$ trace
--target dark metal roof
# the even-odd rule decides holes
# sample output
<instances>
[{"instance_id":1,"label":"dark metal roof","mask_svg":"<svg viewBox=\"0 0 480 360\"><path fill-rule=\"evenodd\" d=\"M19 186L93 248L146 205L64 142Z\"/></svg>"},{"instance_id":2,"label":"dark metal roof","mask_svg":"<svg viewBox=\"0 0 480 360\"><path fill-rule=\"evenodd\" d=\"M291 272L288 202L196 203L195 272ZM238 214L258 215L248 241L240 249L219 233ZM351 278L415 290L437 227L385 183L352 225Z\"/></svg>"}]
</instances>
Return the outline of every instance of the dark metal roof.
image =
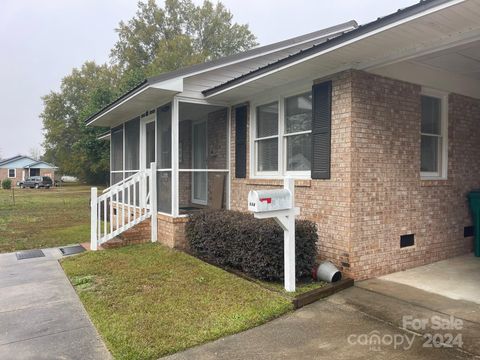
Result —
<instances>
[{"instance_id":1,"label":"dark metal roof","mask_svg":"<svg viewBox=\"0 0 480 360\"><path fill-rule=\"evenodd\" d=\"M292 46L335 32L339 32L343 29L350 27L356 28L358 25L356 21L352 20L337 25L299 36L271 44L251 49L243 52L213 60L183 68L170 72L165 73L152 77L146 79L103 108L86 119L85 122L88 123L98 116L107 111L129 96L152 84L199 72L206 71L209 69L245 59L286 47Z\"/></svg>"},{"instance_id":2,"label":"dark metal roof","mask_svg":"<svg viewBox=\"0 0 480 360\"><path fill-rule=\"evenodd\" d=\"M150 84L148 80L149 79L146 79L128 91L112 102L97 112L92 115L84 121L87 123L87 124L96 117L105 112L132 94L137 92L141 90Z\"/></svg>"},{"instance_id":3,"label":"dark metal roof","mask_svg":"<svg viewBox=\"0 0 480 360\"><path fill-rule=\"evenodd\" d=\"M406 8L400 9L393 13L366 24L358 26L356 29L346 32L341 35L332 38L320 44L311 47L269 64L209 89L202 91L203 96L210 96L225 89L281 67L302 59L303 58L309 56L345 42L403 19L417 14L439 5L449 2L453 0L421 0L420 2Z\"/></svg>"}]
</instances>

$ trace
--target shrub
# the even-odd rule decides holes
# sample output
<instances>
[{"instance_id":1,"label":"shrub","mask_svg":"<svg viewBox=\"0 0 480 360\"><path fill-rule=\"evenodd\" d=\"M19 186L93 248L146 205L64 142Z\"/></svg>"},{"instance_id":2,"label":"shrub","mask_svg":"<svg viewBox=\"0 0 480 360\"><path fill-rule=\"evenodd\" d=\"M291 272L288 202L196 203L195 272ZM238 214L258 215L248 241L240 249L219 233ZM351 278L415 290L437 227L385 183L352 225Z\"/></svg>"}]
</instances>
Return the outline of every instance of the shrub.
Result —
<instances>
[{"instance_id":1,"label":"shrub","mask_svg":"<svg viewBox=\"0 0 480 360\"><path fill-rule=\"evenodd\" d=\"M10 190L12 185L12 181L9 179L4 179L1 183L3 189L8 190Z\"/></svg>"},{"instance_id":2,"label":"shrub","mask_svg":"<svg viewBox=\"0 0 480 360\"><path fill-rule=\"evenodd\" d=\"M206 210L193 215L187 224L186 229L187 239L189 243L190 249L195 256L223 267L237 269L255 278L272 281L283 279L284 267L284 258L283 245L284 237L283 230L273 219L263 220L255 219L251 214L233 211L217 210ZM296 220L296 278L309 277L316 258L317 249L316 244L318 239L316 223L305 220Z\"/></svg>"}]
</instances>

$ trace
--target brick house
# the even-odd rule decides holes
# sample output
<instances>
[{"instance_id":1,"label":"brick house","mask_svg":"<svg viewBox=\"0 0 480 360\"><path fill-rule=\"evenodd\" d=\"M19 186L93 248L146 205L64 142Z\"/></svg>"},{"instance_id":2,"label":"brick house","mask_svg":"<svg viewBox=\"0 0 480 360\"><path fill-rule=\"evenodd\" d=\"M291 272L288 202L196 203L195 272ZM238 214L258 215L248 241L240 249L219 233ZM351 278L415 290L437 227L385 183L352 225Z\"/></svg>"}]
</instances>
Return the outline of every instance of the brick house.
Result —
<instances>
[{"instance_id":1,"label":"brick house","mask_svg":"<svg viewBox=\"0 0 480 360\"><path fill-rule=\"evenodd\" d=\"M296 206L301 207L301 217L315 221L319 230L319 254L340 266L344 272L358 280L417 266L472 251L471 221L466 195L469 190L480 187L480 81L480 2L473 0L426 0L362 26L353 21L236 55L150 78L87 120L87 125L108 127L111 144L111 187L98 198L98 208L112 214L111 228L93 221L92 236L96 245L121 234L126 240L139 241L152 229L152 238L171 246L181 248L185 246L184 226L191 211L207 207L246 211L248 190L280 187L285 176L296 178ZM152 217L146 208L154 202L158 214ZM151 180L149 189L140 183L147 178ZM149 168L154 161L157 169Z\"/></svg>"},{"instance_id":2,"label":"brick house","mask_svg":"<svg viewBox=\"0 0 480 360\"><path fill-rule=\"evenodd\" d=\"M0 160L0 182L5 179L10 179L13 186L31 176L48 176L54 179L55 170L58 168L53 165L42 161L35 160L26 156L18 155L7 159Z\"/></svg>"}]
</instances>

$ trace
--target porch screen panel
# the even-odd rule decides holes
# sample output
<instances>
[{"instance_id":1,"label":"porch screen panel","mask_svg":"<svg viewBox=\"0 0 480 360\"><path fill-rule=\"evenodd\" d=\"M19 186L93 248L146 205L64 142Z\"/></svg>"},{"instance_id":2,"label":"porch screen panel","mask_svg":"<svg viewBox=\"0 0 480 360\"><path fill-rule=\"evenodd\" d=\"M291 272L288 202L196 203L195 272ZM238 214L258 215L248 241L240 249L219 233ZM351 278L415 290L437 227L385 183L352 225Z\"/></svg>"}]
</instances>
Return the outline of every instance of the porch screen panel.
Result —
<instances>
[{"instance_id":1,"label":"porch screen panel","mask_svg":"<svg viewBox=\"0 0 480 360\"><path fill-rule=\"evenodd\" d=\"M208 114L207 127L207 169L223 169L228 170L228 137L227 133L228 125L228 113L226 108L214 111Z\"/></svg>"},{"instance_id":2,"label":"porch screen panel","mask_svg":"<svg viewBox=\"0 0 480 360\"><path fill-rule=\"evenodd\" d=\"M171 214L172 210L171 206L172 204L172 175L171 171L157 171L157 210L164 213Z\"/></svg>"},{"instance_id":3,"label":"porch screen panel","mask_svg":"<svg viewBox=\"0 0 480 360\"><path fill-rule=\"evenodd\" d=\"M125 170L133 170L138 171L140 167L139 166L139 153L140 131L140 118L135 119L125 123Z\"/></svg>"},{"instance_id":4,"label":"porch screen panel","mask_svg":"<svg viewBox=\"0 0 480 360\"><path fill-rule=\"evenodd\" d=\"M171 141L171 106L172 105L168 104L164 106L157 109L157 169L171 169L171 150L172 146Z\"/></svg>"},{"instance_id":5,"label":"porch screen panel","mask_svg":"<svg viewBox=\"0 0 480 360\"><path fill-rule=\"evenodd\" d=\"M228 195L227 191L228 167L228 138L228 108L212 105L180 102L179 109L179 137L178 152L179 156L178 197L178 214L188 214L203 208L213 208L217 209L226 208Z\"/></svg>"},{"instance_id":6,"label":"porch screen panel","mask_svg":"<svg viewBox=\"0 0 480 360\"><path fill-rule=\"evenodd\" d=\"M123 126L111 130L111 178L110 180L112 185L122 180L123 178Z\"/></svg>"}]
</instances>

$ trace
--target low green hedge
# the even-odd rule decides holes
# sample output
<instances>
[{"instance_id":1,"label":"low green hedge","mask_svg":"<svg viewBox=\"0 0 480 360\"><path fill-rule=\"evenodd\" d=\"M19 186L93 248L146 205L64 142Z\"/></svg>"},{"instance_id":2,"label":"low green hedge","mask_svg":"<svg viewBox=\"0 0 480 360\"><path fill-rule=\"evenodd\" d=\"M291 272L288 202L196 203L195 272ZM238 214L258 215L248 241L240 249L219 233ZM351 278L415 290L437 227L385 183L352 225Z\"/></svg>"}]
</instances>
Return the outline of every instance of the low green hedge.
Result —
<instances>
[{"instance_id":1,"label":"low green hedge","mask_svg":"<svg viewBox=\"0 0 480 360\"><path fill-rule=\"evenodd\" d=\"M233 211L217 210L207 210L192 215L186 227L187 239L192 253L198 257L224 267L237 269L253 277L264 280L274 281L283 279L284 267L284 254L283 250L284 234L282 229L273 219L263 220L255 219L251 214ZM316 224L306 220L296 220L296 278L309 277L317 255L317 244L318 237Z\"/></svg>"},{"instance_id":2,"label":"low green hedge","mask_svg":"<svg viewBox=\"0 0 480 360\"><path fill-rule=\"evenodd\" d=\"M4 179L1 183L1 187L6 190L10 190L12 185L12 181L9 179Z\"/></svg>"}]
</instances>

